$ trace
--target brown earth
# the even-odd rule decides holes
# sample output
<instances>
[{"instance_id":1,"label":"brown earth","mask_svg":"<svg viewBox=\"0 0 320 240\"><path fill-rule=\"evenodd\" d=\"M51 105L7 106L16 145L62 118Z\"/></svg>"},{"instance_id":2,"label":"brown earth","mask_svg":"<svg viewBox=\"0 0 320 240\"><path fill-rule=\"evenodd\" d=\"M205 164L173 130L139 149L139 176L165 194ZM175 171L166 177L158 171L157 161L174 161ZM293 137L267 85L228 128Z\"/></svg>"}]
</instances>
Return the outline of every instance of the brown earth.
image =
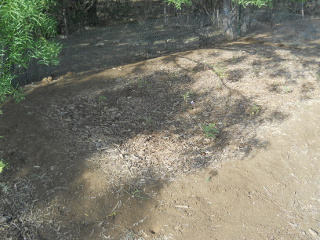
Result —
<instances>
[{"instance_id":1,"label":"brown earth","mask_svg":"<svg viewBox=\"0 0 320 240\"><path fill-rule=\"evenodd\" d=\"M170 55L118 67L92 72L75 71L57 79L26 86L26 99L21 103L8 102L0 119L0 135L1 157L9 166L1 175L0 218L0 239L229 239L320 239L320 174L319 84L320 78L320 19L314 19L288 26L279 25L270 30L262 30L254 35L238 41Z\"/></svg>"}]
</instances>

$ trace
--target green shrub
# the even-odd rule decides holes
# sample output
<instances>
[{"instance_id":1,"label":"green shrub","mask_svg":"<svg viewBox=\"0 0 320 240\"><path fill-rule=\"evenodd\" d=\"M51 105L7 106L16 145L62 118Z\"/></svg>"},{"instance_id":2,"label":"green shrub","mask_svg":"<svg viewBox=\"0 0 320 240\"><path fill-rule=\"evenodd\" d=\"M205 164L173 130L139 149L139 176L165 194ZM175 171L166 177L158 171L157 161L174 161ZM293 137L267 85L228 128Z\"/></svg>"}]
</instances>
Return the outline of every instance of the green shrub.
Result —
<instances>
[{"instance_id":1,"label":"green shrub","mask_svg":"<svg viewBox=\"0 0 320 240\"><path fill-rule=\"evenodd\" d=\"M53 0L0 0L0 86L0 106L8 97L13 95L18 100L22 100L22 93L16 88L18 87L12 85L12 80L15 78L14 73L15 68L27 67L31 60L32 59L37 59L39 63L49 65L55 65L59 64L58 58L61 48L60 44L52 40L56 33L56 24L55 22L48 12L50 7L55 4Z\"/></svg>"}]
</instances>

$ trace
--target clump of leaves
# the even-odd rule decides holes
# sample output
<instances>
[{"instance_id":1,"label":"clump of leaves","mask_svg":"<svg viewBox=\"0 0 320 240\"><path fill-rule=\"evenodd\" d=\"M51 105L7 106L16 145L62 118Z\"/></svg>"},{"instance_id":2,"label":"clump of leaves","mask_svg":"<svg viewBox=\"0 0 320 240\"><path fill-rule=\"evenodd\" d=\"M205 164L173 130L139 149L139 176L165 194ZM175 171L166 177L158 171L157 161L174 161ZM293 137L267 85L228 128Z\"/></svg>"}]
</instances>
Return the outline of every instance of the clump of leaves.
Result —
<instances>
[{"instance_id":1,"label":"clump of leaves","mask_svg":"<svg viewBox=\"0 0 320 240\"><path fill-rule=\"evenodd\" d=\"M214 139L218 136L220 132L219 131L216 127L216 124L215 123L211 123L207 125L204 125L206 124L201 125L202 129L205 133L206 136Z\"/></svg>"}]
</instances>

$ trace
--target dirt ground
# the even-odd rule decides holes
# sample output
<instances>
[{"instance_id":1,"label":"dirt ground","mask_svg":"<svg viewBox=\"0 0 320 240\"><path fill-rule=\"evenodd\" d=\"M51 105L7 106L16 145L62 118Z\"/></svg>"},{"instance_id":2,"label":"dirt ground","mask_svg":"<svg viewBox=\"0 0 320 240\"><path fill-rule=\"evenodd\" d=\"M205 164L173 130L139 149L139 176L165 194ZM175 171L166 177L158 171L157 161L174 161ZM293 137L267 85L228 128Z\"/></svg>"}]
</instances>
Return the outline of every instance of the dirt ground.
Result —
<instances>
[{"instance_id":1,"label":"dirt ground","mask_svg":"<svg viewBox=\"0 0 320 240\"><path fill-rule=\"evenodd\" d=\"M320 146L320 108L320 19L312 19L290 25L278 25L271 29L265 29L237 41L173 54L131 64L87 72L76 68L76 63L70 68L75 70L65 75L26 86L26 99L19 104L8 102L0 119L0 157L9 165L0 176L0 239L117 239L121 240L146 239L209 239L320 239Z\"/></svg>"}]
</instances>

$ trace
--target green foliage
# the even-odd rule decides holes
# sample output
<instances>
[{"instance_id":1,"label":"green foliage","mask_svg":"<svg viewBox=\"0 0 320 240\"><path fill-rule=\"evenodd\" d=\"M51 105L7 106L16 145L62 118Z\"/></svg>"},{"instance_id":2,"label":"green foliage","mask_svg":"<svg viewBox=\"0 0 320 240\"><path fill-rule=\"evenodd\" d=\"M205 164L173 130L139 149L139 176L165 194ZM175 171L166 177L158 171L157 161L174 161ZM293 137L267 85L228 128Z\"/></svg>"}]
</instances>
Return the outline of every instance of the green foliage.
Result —
<instances>
[{"instance_id":1,"label":"green foliage","mask_svg":"<svg viewBox=\"0 0 320 240\"><path fill-rule=\"evenodd\" d=\"M261 110L261 107L256 104L254 104L252 105L246 109L246 113L252 117L257 115L260 114Z\"/></svg>"},{"instance_id":2,"label":"green foliage","mask_svg":"<svg viewBox=\"0 0 320 240\"><path fill-rule=\"evenodd\" d=\"M190 92L185 92L187 93L182 94L183 99L185 103L188 103L188 101L190 97Z\"/></svg>"},{"instance_id":3,"label":"green foliage","mask_svg":"<svg viewBox=\"0 0 320 240\"><path fill-rule=\"evenodd\" d=\"M272 1L273 0L234 0L232 1L239 3L237 4L244 6L242 7L252 6L256 6L260 8L261 7L269 5Z\"/></svg>"},{"instance_id":4,"label":"green foliage","mask_svg":"<svg viewBox=\"0 0 320 240\"><path fill-rule=\"evenodd\" d=\"M173 4L176 8L180 10L182 5L184 4L187 5L191 5L192 3L192 1L190 0L167 0L167 1L169 4Z\"/></svg>"},{"instance_id":5,"label":"green foliage","mask_svg":"<svg viewBox=\"0 0 320 240\"><path fill-rule=\"evenodd\" d=\"M256 6L260 8L260 7L267 6L272 6L274 0L232 0L235 2L244 7L251 6ZM306 0L291 0L291 2L306 2Z\"/></svg>"},{"instance_id":6,"label":"green foliage","mask_svg":"<svg viewBox=\"0 0 320 240\"><path fill-rule=\"evenodd\" d=\"M224 64L225 63L219 63L215 65L212 68L214 72L218 77L222 79L228 77L228 73L226 73L226 68Z\"/></svg>"},{"instance_id":7,"label":"green foliage","mask_svg":"<svg viewBox=\"0 0 320 240\"><path fill-rule=\"evenodd\" d=\"M50 65L56 65L59 63L58 56L62 47L58 43L51 40L56 34L56 25L53 19L48 12L50 7L55 3L51 0L0 0L0 87L0 104L4 102L8 96L13 95L19 100L22 100L22 95L11 83L15 76L13 72L15 68L27 67L32 58L37 59L39 63Z\"/></svg>"},{"instance_id":8,"label":"green foliage","mask_svg":"<svg viewBox=\"0 0 320 240\"><path fill-rule=\"evenodd\" d=\"M139 81L138 79L137 86L139 89L140 89L148 87L148 82L146 80L140 79Z\"/></svg>"},{"instance_id":9,"label":"green foliage","mask_svg":"<svg viewBox=\"0 0 320 240\"><path fill-rule=\"evenodd\" d=\"M210 137L214 139L218 136L219 132L220 131L216 128L216 124L214 123L210 123L212 124L205 125L201 125L202 129L205 133L207 137Z\"/></svg>"},{"instance_id":10,"label":"green foliage","mask_svg":"<svg viewBox=\"0 0 320 240\"><path fill-rule=\"evenodd\" d=\"M8 193L10 189L5 183L1 182L0 183L0 188L3 194L4 193Z\"/></svg>"},{"instance_id":11,"label":"green foliage","mask_svg":"<svg viewBox=\"0 0 320 240\"><path fill-rule=\"evenodd\" d=\"M3 159L0 159L0 174L6 166L7 166L5 162L4 163Z\"/></svg>"},{"instance_id":12,"label":"green foliage","mask_svg":"<svg viewBox=\"0 0 320 240\"><path fill-rule=\"evenodd\" d=\"M136 189L136 190L132 192L132 197L142 199L148 199L148 197L143 196L141 191L138 189Z\"/></svg>"}]
</instances>

